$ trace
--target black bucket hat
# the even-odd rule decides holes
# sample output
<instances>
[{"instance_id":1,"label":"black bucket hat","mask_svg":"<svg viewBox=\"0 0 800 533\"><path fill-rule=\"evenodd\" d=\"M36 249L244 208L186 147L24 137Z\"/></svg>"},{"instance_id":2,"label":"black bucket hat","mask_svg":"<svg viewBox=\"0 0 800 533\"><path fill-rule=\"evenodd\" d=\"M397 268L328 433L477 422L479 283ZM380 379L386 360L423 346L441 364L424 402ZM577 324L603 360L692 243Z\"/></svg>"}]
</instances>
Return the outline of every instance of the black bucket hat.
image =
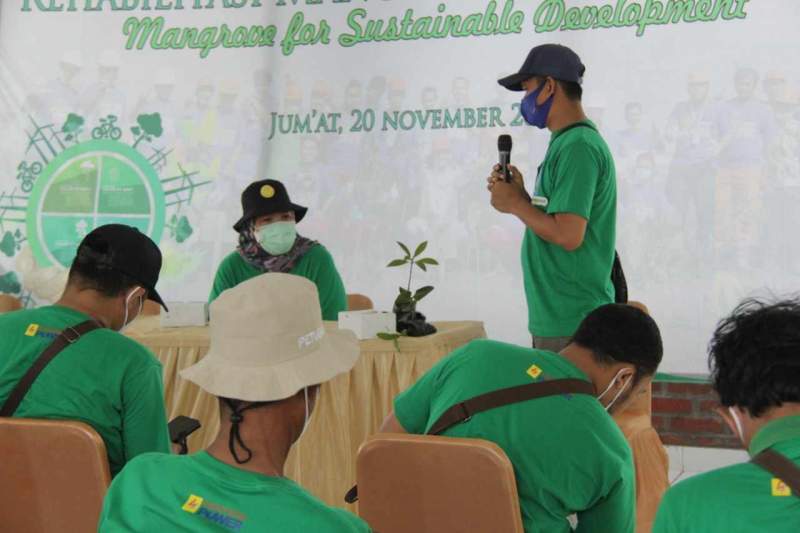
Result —
<instances>
[{"instance_id":1,"label":"black bucket hat","mask_svg":"<svg viewBox=\"0 0 800 533\"><path fill-rule=\"evenodd\" d=\"M89 261L129 276L147 290L147 298L157 303L168 311L167 307L155 288L162 264L162 255L157 245L146 235L140 232L137 228L121 224L107 224L96 228L87 235L80 244L77 251L77 256L84 257Z\"/></svg>"},{"instance_id":2,"label":"black bucket hat","mask_svg":"<svg viewBox=\"0 0 800 533\"><path fill-rule=\"evenodd\" d=\"M585 67L576 53L568 47L557 44L545 44L534 47L529 53L518 73L499 79L498 83L507 89L514 91L523 91L522 82L536 76L549 76L557 80L582 84Z\"/></svg>"},{"instance_id":3,"label":"black bucket hat","mask_svg":"<svg viewBox=\"0 0 800 533\"><path fill-rule=\"evenodd\" d=\"M243 215L233 227L235 231L241 232L250 220L265 215L290 211L294 211L297 223L301 221L307 213L307 208L292 203L284 185L280 181L267 179L251 183L242 194L241 199Z\"/></svg>"}]
</instances>

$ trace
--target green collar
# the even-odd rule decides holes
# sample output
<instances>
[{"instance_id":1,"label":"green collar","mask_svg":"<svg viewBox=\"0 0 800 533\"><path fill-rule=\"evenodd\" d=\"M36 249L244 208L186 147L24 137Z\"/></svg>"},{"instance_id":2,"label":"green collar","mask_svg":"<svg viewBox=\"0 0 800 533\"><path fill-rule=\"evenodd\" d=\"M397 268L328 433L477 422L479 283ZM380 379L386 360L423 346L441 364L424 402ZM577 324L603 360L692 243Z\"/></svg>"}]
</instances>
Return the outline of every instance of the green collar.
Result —
<instances>
[{"instance_id":1,"label":"green collar","mask_svg":"<svg viewBox=\"0 0 800 533\"><path fill-rule=\"evenodd\" d=\"M262 486L265 484L286 485L292 485L293 482L284 477L268 476L252 471L241 469L223 462L214 457L205 450L190 456L205 469L214 472L219 478L230 480L241 485Z\"/></svg>"},{"instance_id":2,"label":"green collar","mask_svg":"<svg viewBox=\"0 0 800 533\"><path fill-rule=\"evenodd\" d=\"M581 126L581 125L585 125L592 129L596 131L597 129L596 125L589 119L585 119L574 123L554 132L552 132L551 137L551 142L560 136L568 131L575 129Z\"/></svg>"},{"instance_id":3,"label":"green collar","mask_svg":"<svg viewBox=\"0 0 800 533\"><path fill-rule=\"evenodd\" d=\"M787 440L800 439L800 415L794 415L780 418L772 421L763 426L754 436L751 441L749 448L750 455L754 456L769 448L779 443Z\"/></svg>"}]
</instances>

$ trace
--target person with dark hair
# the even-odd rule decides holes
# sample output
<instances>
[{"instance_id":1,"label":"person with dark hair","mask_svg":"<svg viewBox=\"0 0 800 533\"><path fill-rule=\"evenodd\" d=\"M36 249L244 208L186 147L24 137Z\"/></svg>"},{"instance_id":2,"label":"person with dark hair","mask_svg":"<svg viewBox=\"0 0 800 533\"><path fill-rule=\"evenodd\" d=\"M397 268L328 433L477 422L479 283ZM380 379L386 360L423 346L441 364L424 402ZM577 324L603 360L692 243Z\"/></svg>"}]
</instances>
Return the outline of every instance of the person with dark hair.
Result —
<instances>
[{"instance_id":1,"label":"person with dark hair","mask_svg":"<svg viewBox=\"0 0 800 533\"><path fill-rule=\"evenodd\" d=\"M522 174L515 166L509 166L511 180L506 182L499 166L495 166L488 180L492 206L500 212L515 215L526 227L522 253L523 278L529 313L529 328L535 347L557 352L565 346L585 315L598 306L617 301L611 274L615 258L616 204L616 180L614 160L606 143L593 122L586 117L581 103L584 66L576 53L563 45L545 44L532 49L519 72L498 80L505 89L526 92L519 109L527 124L552 131L547 153L537 172L532 199L526 191Z\"/></svg>"},{"instance_id":2,"label":"person with dark hair","mask_svg":"<svg viewBox=\"0 0 800 533\"><path fill-rule=\"evenodd\" d=\"M242 194L242 215L233 228L239 234L238 247L223 260L216 273L209 298L210 303L225 290L235 286L244 281L264 273L289 273L307 278L317 285L324 319L330 321L338 320L338 313L347 309L347 298L342 280L329 251L317 241L298 235L296 226L307 214L308 209L293 203L283 183L270 179L252 182Z\"/></svg>"},{"instance_id":3,"label":"person with dark hair","mask_svg":"<svg viewBox=\"0 0 800 533\"><path fill-rule=\"evenodd\" d=\"M658 512L654 529L654 533L726 533L764 531L775 533L795 533L800 530L800 298L774 302L747 299L718 324L709 346L709 362L713 387L718 394L721 406L718 412L747 449L752 461L700 474L679 483L666 492Z\"/></svg>"},{"instance_id":4,"label":"person with dark hair","mask_svg":"<svg viewBox=\"0 0 800 533\"><path fill-rule=\"evenodd\" d=\"M0 315L0 405L14 417L78 420L91 425L104 440L112 476L116 475L133 457L146 452L170 452L164 400L161 364L148 349L119 332L140 315L146 298L165 306L155 288L162 263L161 253L155 243L135 228L118 224L109 224L97 228L88 234L80 244L69 272L67 285L59 301L53 305ZM69 342L36 376L26 391L19 386L51 343L63 335Z\"/></svg>"},{"instance_id":5,"label":"person with dark hair","mask_svg":"<svg viewBox=\"0 0 800 533\"><path fill-rule=\"evenodd\" d=\"M359 356L359 345L352 332L324 327L315 284L298 276L276 273L255 277L225 292L211 304L211 351L199 363L182 371L180 376L220 399L220 431L206 450L190 455L147 454L136 459L114 480L105 499L99 526L99 532L208 531L232 531L342 533L369 532L367 524L346 510L329 507L283 475L289 450L305 431L317 402L321 384L352 368Z\"/></svg>"},{"instance_id":6,"label":"person with dark hair","mask_svg":"<svg viewBox=\"0 0 800 533\"><path fill-rule=\"evenodd\" d=\"M620 429L609 414L623 411L639 394L644 394L661 360L663 349L659 330L653 319L637 308L619 304L608 304L590 312L577 329L571 341L559 354L486 340L474 341L443 359L413 385L394 399L394 410L384 422L381 432L445 435L450 437L479 438L494 442L503 449L514 466L523 524L527 532L542 531L556 533L572 531L569 516L577 513L578 533L632 533L635 528L635 505L634 468L631 451ZM548 387L559 386L556 392L523 400L515 399L485 410L471 408L472 401L487 393L524 386L528 390L535 390L540 383ZM442 416L455 406L466 411L459 422L440 431ZM560 388L563 383L571 383L570 388Z\"/></svg>"}]
</instances>

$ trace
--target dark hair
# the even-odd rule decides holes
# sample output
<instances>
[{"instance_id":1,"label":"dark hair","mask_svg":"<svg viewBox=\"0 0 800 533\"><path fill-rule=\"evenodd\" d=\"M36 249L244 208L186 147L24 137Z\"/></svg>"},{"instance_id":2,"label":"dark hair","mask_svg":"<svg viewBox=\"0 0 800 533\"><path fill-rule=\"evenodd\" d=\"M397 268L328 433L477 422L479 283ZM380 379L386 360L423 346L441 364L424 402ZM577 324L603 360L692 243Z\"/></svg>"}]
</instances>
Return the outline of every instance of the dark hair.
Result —
<instances>
[{"instance_id":1,"label":"dark hair","mask_svg":"<svg viewBox=\"0 0 800 533\"><path fill-rule=\"evenodd\" d=\"M753 417L758 417L770 408L780 406L785 402L800 402L800 299L793 298L781 301L769 302L753 299L744 300L730 315L719 322L709 345L709 364L713 384L723 406L736 406L746 409Z\"/></svg>"},{"instance_id":2,"label":"dark hair","mask_svg":"<svg viewBox=\"0 0 800 533\"><path fill-rule=\"evenodd\" d=\"M557 80L562 89L569 100L574 101L581 101L582 97L582 86L575 82L571 82L567 81Z\"/></svg>"},{"instance_id":3,"label":"dark hair","mask_svg":"<svg viewBox=\"0 0 800 533\"><path fill-rule=\"evenodd\" d=\"M133 278L113 268L111 255L113 252L103 239L88 237L81 244L69 271L68 280L68 285L75 286L85 290L94 290L107 297L115 297L129 289L140 284Z\"/></svg>"},{"instance_id":4,"label":"dark hair","mask_svg":"<svg viewBox=\"0 0 800 533\"><path fill-rule=\"evenodd\" d=\"M661 337L658 326L650 316L635 307L623 304L608 304L597 308L586 316L579 326L571 341L591 351L596 361L602 364L610 364L622 362L634 364L636 371L635 382L646 376L654 374L662 359L663 349Z\"/></svg>"}]
</instances>

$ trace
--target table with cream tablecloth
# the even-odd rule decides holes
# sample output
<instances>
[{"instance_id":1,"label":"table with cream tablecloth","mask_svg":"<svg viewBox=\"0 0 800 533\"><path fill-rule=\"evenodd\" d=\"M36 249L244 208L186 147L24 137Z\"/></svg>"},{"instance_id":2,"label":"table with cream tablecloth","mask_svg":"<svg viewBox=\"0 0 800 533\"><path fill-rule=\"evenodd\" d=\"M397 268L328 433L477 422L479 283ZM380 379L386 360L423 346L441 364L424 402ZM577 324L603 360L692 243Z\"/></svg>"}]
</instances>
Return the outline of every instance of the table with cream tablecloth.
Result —
<instances>
[{"instance_id":1,"label":"table with cream tablecloth","mask_svg":"<svg viewBox=\"0 0 800 533\"><path fill-rule=\"evenodd\" d=\"M482 322L467 321L463 322L436 322L437 334L421 338L402 338L398 340L399 353L392 342L373 339L360 341L361 354L352 371L338 376L321 387L319 398L307 431L291 450L284 474L294 480L329 504L344 508L343 494L355 482L355 460L359 446L369 435L374 434L392 407L393 398L410 385L444 356L472 340L486 336ZM163 366L165 397L168 419L182 414L199 420L203 427L190 437L188 443L191 452L203 449L215 438L219 425L218 405L215 398L179 376L180 371L201 359L209 350L209 329L205 327L160 328L158 316L147 316L136 320L125 333L152 350Z\"/></svg>"},{"instance_id":2,"label":"table with cream tablecloth","mask_svg":"<svg viewBox=\"0 0 800 533\"><path fill-rule=\"evenodd\" d=\"M355 480L355 462L358 449L367 436L375 433L392 406L394 396L410 385L444 356L473 339L486 337L482 322L437 322L438 333L424 338L402 338L398 340L399 353L392 342L373 339L360 341L361 355L352 371L338 376L322 386L319 399L307 431L294 447L287 462L285 474L331 505L353 509L343 503L343 495ZM141 317L132 324L126 334L151 349L163 365L165 397L169 420L181 414L200 420L203 427L189 438L189 449L193 452L204 448L212 441L219 427L217 400L178 376L179 371L195 363L207 353L209 346L208 327L160 328L158 316ZM637 499L637 533L647 533L662 495L668 486L666 453L651 423L650 389L640 395L631 407L616 418L633 451L636 465Z\"/></svg>"}]
</instances>

